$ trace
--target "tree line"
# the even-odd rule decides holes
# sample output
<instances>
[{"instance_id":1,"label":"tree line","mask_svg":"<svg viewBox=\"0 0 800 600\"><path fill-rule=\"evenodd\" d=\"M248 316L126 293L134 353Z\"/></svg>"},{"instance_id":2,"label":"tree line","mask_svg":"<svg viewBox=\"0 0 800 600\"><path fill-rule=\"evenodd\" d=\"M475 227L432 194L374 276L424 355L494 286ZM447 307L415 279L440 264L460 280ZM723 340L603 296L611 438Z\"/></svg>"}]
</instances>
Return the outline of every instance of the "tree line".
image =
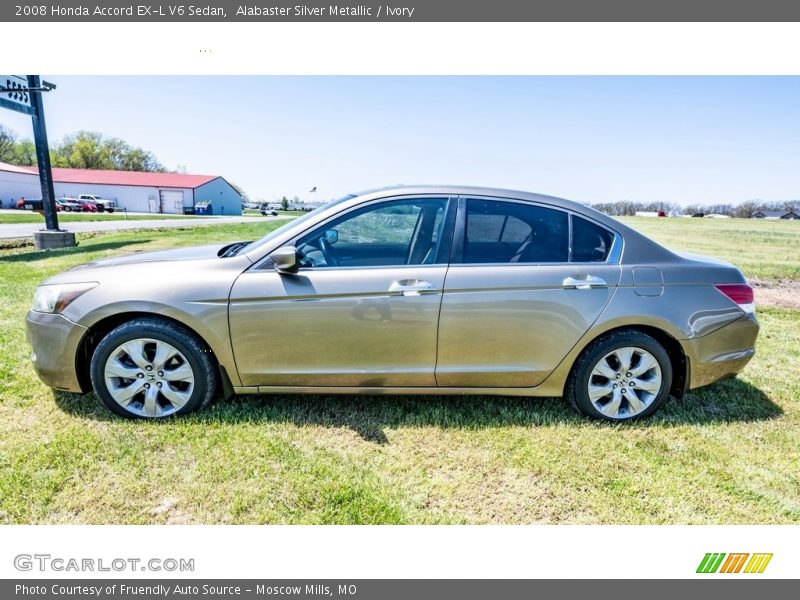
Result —
<instances>
[{"instance_id":1,"label":"tree line","mask_svg":"<svg viewBox=\"0 0 800 600\"><path fill-rule=\"evenodd\" d=\"M738 204L717 203L705 204L692 204L685 206L670 202L637 202L625 200L621 201L590 204L593 208L612 216L633 216L638 212L663 212L670 216L704 214L720 214L738 218L751 218L758 210L791 211L800 212L800 200L771 202L754 199L745 201Z\"/></svg>"},{"instance_id":2,"label":"tree line","mask_svg":"<svg viewBox=\"0 0 800 600\"><path fill-rule=\"evenodd\" d=\"M90 131L81 131L65 136L62 140L50 146L51 166L58 167L89 169L135 171L156 172L168 172L158 160L153 152L133 146L121 139ZM19 139L12 130L0 125L0 162L21 166L37 165L37 161L34 142L27 138Z\"/></svg>"},{"instance_id":3,"label":"tree line","mask_svg":"<svg viewBox=\"0 0 800 600\"><path fill-rule=\"evenodd\" d=\"M139 147L135 147L121 139L90 131L81 131L65 136L61 141L50 145L50 157L52 167L88 169L151 172L173 172L186 173L186 167L179 165L175 170L170 170L160 163L154 153ZM38 164L34 142L26 138L18 138L14 132L0 124L0 162L20 166L30 166ZM248 195L241 187L229 181L244 200L248 200Z\"/></svg>"}]
</instances>

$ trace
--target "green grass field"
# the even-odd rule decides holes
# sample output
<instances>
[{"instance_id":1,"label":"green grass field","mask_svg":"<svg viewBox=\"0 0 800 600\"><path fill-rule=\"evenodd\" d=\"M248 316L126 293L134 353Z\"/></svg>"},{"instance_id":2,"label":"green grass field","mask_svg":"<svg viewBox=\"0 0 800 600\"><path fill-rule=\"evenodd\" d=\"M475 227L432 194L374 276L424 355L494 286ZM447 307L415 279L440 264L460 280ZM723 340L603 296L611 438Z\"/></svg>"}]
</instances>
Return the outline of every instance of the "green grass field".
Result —
<instances>
[{"instance_id":1,"label":"green grass field","mask_svg":"<svg viewBox=\"0 0 800 600\"><path fill-rule=\"evenodd\" d=\"M800 221L732 219L624 217L621 221L671 249L710 255L735 264L750 278L766 280L800 280Z\"/></svg>"},{"instance_id":2,"label":"green grass field","mask_svg":"<svg viewBox=\"0 0 800 600\"><path fill-rule=\"evenodd\" d=\"M228 240L254 239L280 223L253 223L181 230L130 232L81 237L79 248L38 254L23 248L0 253L0 523L672 523L800 523L800 343L800 310L765 308L758 313L763 328L756 357L741 376L691 393L681 401L670 400L653 420L623 427L579 419L560 399L243 396L183 419L164 422L130 422L110 416L94 397L54 392L38 381L30 364L23 323L34 288L42 279L74 265L119 253ZM727 256L759 276L787 277L793 272L787 250L799 228L769 228L775 223L731 223L638 219L632 224L673 246ZM750 248L739 249L741 239L752 239ZM750 252L763 257L763 264L750 258Z\"/></svg>"}]
</instances>

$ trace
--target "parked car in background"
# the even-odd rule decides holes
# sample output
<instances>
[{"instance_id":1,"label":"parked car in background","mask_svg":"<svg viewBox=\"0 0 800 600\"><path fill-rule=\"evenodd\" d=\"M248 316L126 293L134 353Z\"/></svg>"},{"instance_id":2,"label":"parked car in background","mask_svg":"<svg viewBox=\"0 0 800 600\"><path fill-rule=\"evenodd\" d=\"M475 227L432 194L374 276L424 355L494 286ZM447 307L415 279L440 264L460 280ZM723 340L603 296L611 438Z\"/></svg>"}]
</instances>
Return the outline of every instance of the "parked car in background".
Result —
<instances>
[{"instance_id":1,"label":"parked car in background","mask_svg":"<svg viewBox=\"0 0 800 600\"><path fill-rule=\"evenodd\" d=\"M264 216L278 216L278 212L275 210L270 209L263 205L260 209L260 213Z\"/></svg>"},{"instance_id":2,"label":"parked car in background","mask_svg":"<svg viewBox=\"0 0 800 600\"><path fill-rule=\"evenodd\" d=\"M97 205L90 201L84 200L77 200L80 206L80 210L84 212L97 212L98 210Z\"/></svg>"},{"instance_id":3,"label":"parked car in background","mask_svg":"<svg viewBox=\"0 0 800 600\"><path fill-rule=\"evenodd\" d=\"M282 226L259 240L136 254L96 261L50 278L37 288L26 322L35 371L46 384L61 391L94 392L109 410L126 417L159 418L202 409L219 394L312 393L562 396L582 415L618 422L651 416L670 394L680 398L686 391L738 374L753 357L758 330L752 290L737 267L711 258L672 252L620 222L585 205L547 196L505 190L448 186L410 186L346 196Z\"/></svg>"},{"instance_id":4,"label":"parked car in background","mask_svg":"<svg viewBox=\"0 0 800 600\"><path fill-rule=\"evenodd\" d=\"M94 204L98 212L105 212L113 213L116 208L116 204L114 200L105 199L99 196L91 194L78 194L78 200Z\"/></svg>"},{"instance_id":5,"label":"parked car in background","mask_svg":"<svg viewBox=\"0 0 800 600\"><path fill-rule=\"evenodd\" d=\"M82 207L81 203L76 200L65 198L59 198L54 202L62 209L66 212L81 211Z\"/></svg>"},{"instance_id":6,"label":"parked car in background","mask_svg":"<svg viewBox=\"0 0 800 600\"><path fill-rule=\"evenodd\" d=\"M93 202L83 199L68 197L62 197L56 201L62 201L65 211L68 205L72 212L98 212L98 207Z\"/></svg>"}]
</instances>

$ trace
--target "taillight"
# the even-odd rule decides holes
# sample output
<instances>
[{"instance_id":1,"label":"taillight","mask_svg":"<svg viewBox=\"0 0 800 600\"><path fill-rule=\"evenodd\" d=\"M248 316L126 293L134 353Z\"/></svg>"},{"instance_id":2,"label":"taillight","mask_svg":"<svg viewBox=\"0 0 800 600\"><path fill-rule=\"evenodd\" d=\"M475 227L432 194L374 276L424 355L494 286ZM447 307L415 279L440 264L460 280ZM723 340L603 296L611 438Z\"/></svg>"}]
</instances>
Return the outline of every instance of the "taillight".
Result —
<instances>
[{"instance_id":1,"label":"taillight","mask_svg":"<svg viewBox=\"0 0 800 600\"><path fill-rule=\"evenodd\" d=\"M755 312L754 294L751 286L747 284L719 284L714 286L718 290L739 306L744 311L751 314Z\"/></svg>"}]
</instances>

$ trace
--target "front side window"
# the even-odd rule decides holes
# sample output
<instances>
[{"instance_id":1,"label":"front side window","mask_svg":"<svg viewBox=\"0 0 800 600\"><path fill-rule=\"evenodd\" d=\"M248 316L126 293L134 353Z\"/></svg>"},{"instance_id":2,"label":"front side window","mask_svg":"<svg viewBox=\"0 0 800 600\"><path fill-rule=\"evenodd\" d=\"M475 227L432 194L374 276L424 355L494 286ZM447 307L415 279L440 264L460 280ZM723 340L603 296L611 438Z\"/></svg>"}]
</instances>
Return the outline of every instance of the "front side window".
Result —
<instances>
[{"instance_id":1,"label":"front side window","mask_svg":"<svg viewBox=\"0 0 800 600\"><path fill-rule=\"evenodd\" d=\"M435 264L444 260L443 238L442 231L448 202L446 198L436 199L408 199L389 201L373 204L351 212L304 235L296 243L302 268L390 266Z\"/></svg>"},{"instance_id":2,"label":"front side window","mask_svg":"<svg viewBox=\"0 0 800 600\"><path fill-rule=\"evenodd\" d=\"M488 200L468 199L466 203L466 221L462 257L462 263L552 263L567 262L569 258L569 223L567 213L531 204Z\"/></svg>"}]
</instances>

